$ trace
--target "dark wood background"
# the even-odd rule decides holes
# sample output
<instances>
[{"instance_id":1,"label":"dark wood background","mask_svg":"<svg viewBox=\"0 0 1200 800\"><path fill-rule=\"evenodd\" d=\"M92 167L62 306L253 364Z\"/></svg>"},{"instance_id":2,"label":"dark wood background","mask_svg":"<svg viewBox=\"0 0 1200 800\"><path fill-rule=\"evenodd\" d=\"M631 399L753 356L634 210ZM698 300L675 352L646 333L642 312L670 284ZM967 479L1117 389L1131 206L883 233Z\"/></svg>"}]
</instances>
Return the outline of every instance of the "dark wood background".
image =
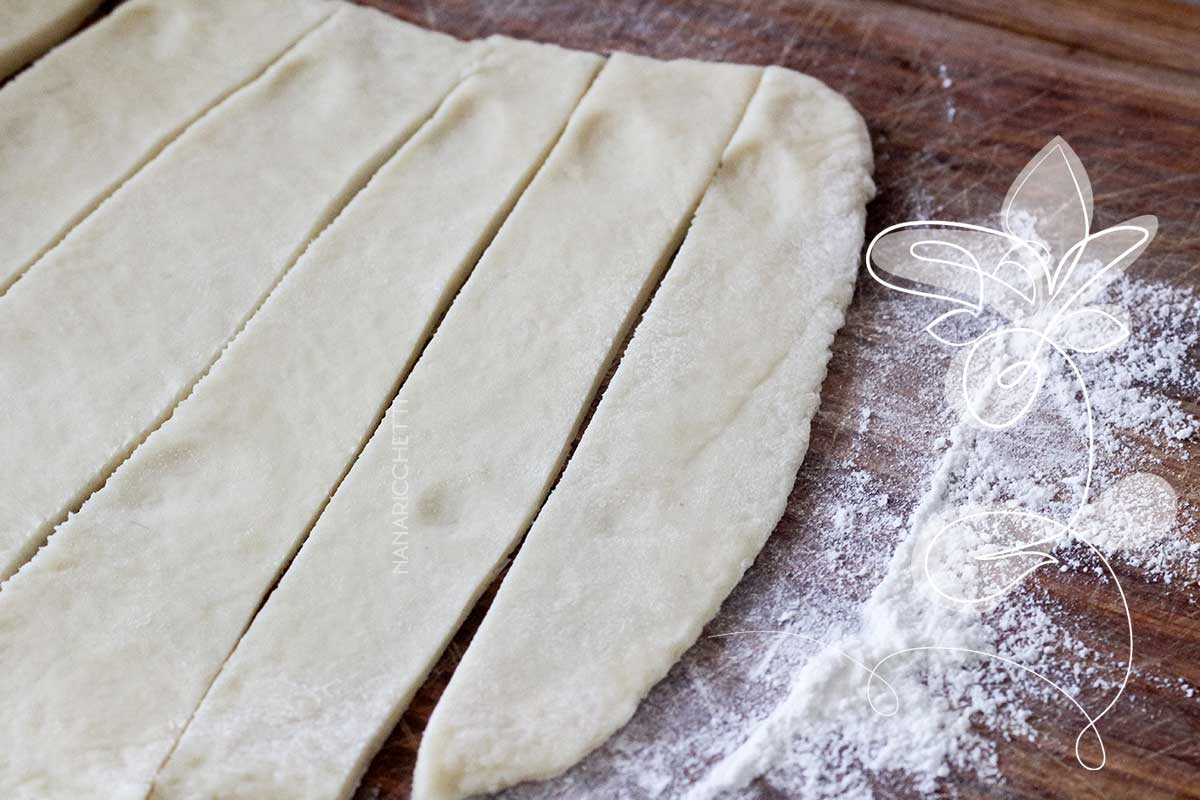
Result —
<instances>
[{"instance_id":1,"label":"dark wood background","mask_svg":"<svg viewBox=\"0 0 1200 800\"><path fill-rule=\"evenodd\" d=\"M402 19L465 39L497 33L603 52L623 50L664 58L683 57L761 64L780 64L814 75L849 97L872 130L879 195L870 208L867 237L894 222L926 218L983 220L996 212L1009 184L1030 157L1057 133L1067 138L1089 169L1100 226L1144 213L1158 214L1161 228L1152 249L1138 264L1138 274L1200 286L1200 6L1161 1L1069 0L1062 2L955 0L783 2L764 0L366 0ZM1110 760L1103 772L1089 773L1076 766L1071 748L1079 724L1070 714L1044 717L1039 742L1001 742L1000 763L1007 782L998 788L964 775L953 780L958 794L968 797L1200 798L1200 697L1189 701L1139 677L1129 690L1139 698L1137 712L1115 713L1103 728ZM753 570L768 569L774 553L809 534L809 507L823 465L837 462L858 403L850 376L885 347L877 333L892 297L861 281L847 327L838 340L810 452L785 518ZM1123 574L1138 632L1138 662L1200 685L1200 617L1195 588L1169 587ZM375 761L358 793L359 800L399 800L406 797L422 726L486 607L485 597ZM1087 613L1120 622L1119 613L1079 579L1050 577L1045 588ZM872 426L874 469L884 476L899 469L894 449L905 446L883 420ZM1200 501L1200 479L1176 456L1167 455L1160 470L1186 499ZM912 499L924 489L919 482L897 475L894 489ZM1120 625L1107 625L1115 652L1119 650ZM783 796L760 785L754 796ZM1194 397L1185 397L1189 410L1198 411Z\"/></svg>"},{"instance_id":2,"label":"dark wood background","mask_svg":"<svg viewBox=\"0 0 1200 800\"><path fill-rule=\"evenodd\" d=\"M1200 5L1168 0L1008 0L815 0L358 0L421 26L467 39L497 33L602 52L622 50L664 58L683 57L785 66L817 76L852 100L871 128L879 194L870 208L867 239L891 223L916 219L985 220L996 212L1009 184L1030 157L1057 133L1067 138L1090 171L1100 227L1143 213L1157 214L1161 228L1152 248L1138 263L1137 274L1200 288ZM1046 709L1039 719L1040 741L998 742L1004 786L955 773L951 781L955 795L970 798L1200 798L1200 697L1188 699L1150 677L1172 676L1200 687L1200 600L1196 586L1166 586L1125 569L1120 575L1135 617L1139 670L1128 690L1139 702L1106 718L1107 768L1087 773L1075 764L1072 748L1078 718ZM883 333L895 297L861 280L846 327L837 342L809 452L782 523L729 605L754 605L758 574L782 567L813 533L814 509L827 499L821 476L844 462L854 435L870 437L870 470L904 506L923 492L920 477L906 474L899 452L913 445L885 414L867 434L853 434L863 398L853 376L886 357ZM424 723L490 601L493 585L371 765L356 800L401 800L409 796L411 772ZM1120 652L1122 613L1078 576L1039 575L1042 588L1072 608L1098 619L1099 645ZM1185 514L1200 508L1200 475L1176 452L1162 454L1157 472L1169 479L1185 502ZM939 401L900 385L898 392L911 392L911 414L932 413ZM762 781L748 793L755 797L785 796ZM911 792L879 784L878 797L913 796ZM1192 413L1200 413L1196 397L1176 397ZM1188 445L1192 463L1200 463L1199 445ZM576 797L576 789L564 788L553 796ZM703 670L705 657L687 656ZM109 0L97 17L118 4Z\"/></svg>"}]
</instances>

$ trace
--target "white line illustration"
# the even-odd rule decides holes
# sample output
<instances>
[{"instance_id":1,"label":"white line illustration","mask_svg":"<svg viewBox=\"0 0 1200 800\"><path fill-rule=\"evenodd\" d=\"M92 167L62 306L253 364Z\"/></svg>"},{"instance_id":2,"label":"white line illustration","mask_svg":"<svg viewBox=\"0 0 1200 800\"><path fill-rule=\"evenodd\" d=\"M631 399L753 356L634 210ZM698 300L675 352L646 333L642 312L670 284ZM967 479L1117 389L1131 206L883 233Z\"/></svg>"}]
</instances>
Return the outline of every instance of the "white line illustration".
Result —
<instances>
[{"instance_id":1,"label":"white line illustration","mask_svg":"<svg viewBox=\"0 0 1200 800\"><path fill-rule=\"evenodd\" d=\"M1131 333L1123 310L1094 304L1098 295L1146 249L1157 231L1156 217L1144 216L1092 233L1092 188L1079 158L1061 137L1054 138L1022 169L1001 206L999 227L944 221L905 222L888 227L872 239L865 254L869 275L884 287L942 305L924 330L940 344L960 352L961 375L954 383L962 413L949 438L956 443L970 427L991 431L1012 430L1026 418L1044 388L1051 367L1067 368L1085 410L1086 460L1069 511L1058 518L1040 511L999 508L938 509L935 502L952 469L945 458L933 480L934 487L910 518L909 538L898 546L894 560L911 548L912 572L932 593L933 601L960 607L982 607L1000 600L1041 567L1060 565L1053 550L1071 541L1085 545L1117 592L1125 616L1124 673L1099 709L1089 709L1080 698L1037 669L1000 654L944 643L916 644L887 652L855 647L870 655L864 659L816 638L785 631L750 630L721 633L713 637L758 635L795 637L821 644L824 659L846 659L864 672L866 700L875 713L885 718L901 713L899 694L881 673L892 661L922 654L951 653L992 660L1035 677L1070 702L1085 720L1073 746L1077 762L1086 770L1102 770L1108 759L1099 725L1124 695L1134 666L1134 630L1126 594L1107 556L1080 531L1081 514L1090 506L1096 462L1096 422L1086 380L1073 354L1102 352L1119 346ZM707 798L748 783L770 765L761 753L790 719L811 700L797 698L796 691L812 693L816 684L797 681L791 697L690 792L691 798ZM1089 736L1099 756L1089 760L1081 748Z\"/></svg>"}]
</instances>

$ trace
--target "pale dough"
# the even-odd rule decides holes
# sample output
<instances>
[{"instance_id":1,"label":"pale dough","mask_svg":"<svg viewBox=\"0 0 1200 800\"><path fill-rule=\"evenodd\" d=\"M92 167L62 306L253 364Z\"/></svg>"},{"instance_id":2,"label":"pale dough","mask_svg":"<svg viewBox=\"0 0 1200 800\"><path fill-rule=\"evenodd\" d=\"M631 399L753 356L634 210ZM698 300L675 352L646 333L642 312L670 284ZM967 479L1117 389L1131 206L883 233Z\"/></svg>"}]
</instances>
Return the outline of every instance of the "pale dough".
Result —
<instances>
[{"instance_id":1,"label":"pale dough","mask_svg":"<svg viewBox=\"0 0 1200 800\"><path fill-rule=\"evenodd\" d=\"M178 403L304 248L359 186L435 108L470 63L470 46L399 23L375 10L344 6L268 72L199 121L75 229L0 300L0 487L0 579L28 559L67 511L79 504Z\"/></svg>"},{"instance_id":2,"label":"pale dough","mask_svg":"<svg viewBox=\"0 0 1200 800\"><path fill-rule=\"evenodd\" d=\"M415 778L414 800L451 800L561 773L628 721L640 700L692 643L750 564L781 516L805 451L832 342L850 298L863 236L865 202L871 197L869 138L861 119L842 98L811 78L770 67L674 264L634 337L558 486L548 500L423 734Z\"/></svg>"},{"instance_id":3,"label":"pale dough","mask_svg":"<svg viewBox=\"0 0 1200 800\"><path fill-rule=\"evenodd\" d=\"M327 374L308 374L298 389L315 397L278 403L288 416L328 417L364 390L347 380L357 369L366 374L396 369L397 353L413 351L412 335L399 337L376 320L386 314L394 327L409 314L407 294L432 294L421 287L433 280L423 273L448 260L440 251L478 254L479 231L496 227L483 213L510 206L545 155L601 63L599 56L503 39L491 39L497 55L454 93L405 154L369 187L373 205L366 213L355 204L338 238L336 258L346 272L367 251L377 250L383 264L385 254L403 254L397 267L363 284L357 296L379 282L392 293L358 298L291 286L292 314L304 297L320 297L327 314L345 318L340 344L349 351L358 342L376 342L338 370L348 376L330 386ZM213 688L156 782L155 798L327 799L348 795L359 779L363 754L321 716L341 713L321 692L256 692L248 684L230 698L227 679ZM244 557L223 561L213 555L211 563L219 578L212 589L232 584L266 591L270 569L251 570ZM262 440L263 458L312 459L309 447L296 440L293 453L285 449L288 430L276 430ZM387 529L344 532L366 544L383 542L379 557L387 559ZM294 519L291 528L280 529L269 566L277 570L284 541L291 546L298 528ZM283 510L296 501L294 496L260 490L253 499ZM292 640L323 654L330 643L307 637L308 623L289 634ZM369 641L362 619L346 623ZM255 608L249 606L238 621L244 625ZM194 549L200 549L205 538L198 529ZM318 485L333 489L332 475ZM275 319L287 319L280 304ZM338 279L363 279L354 272ZM401 229L380 236L391 225ZM226 639L226 653L236 643Z\"/></svg>"},{"instance_id":4,"label":"pale dough","mask_svg":"<svg viewBox=\"0 0 1200 800\"><path fill-rule=\"evenodd\" d=\"M258 73L336 8L333 4L285 0L136 0L122 4L110 15L47 56L0 91L0 294L131 174L155 155L189 123Z\"/></svg>"},{"instance_id":5,"label":"pale dough","mask_svg":"<svg viewBox=\"0 0 1200 800\"><path fill-rule=\"evenodd\" d=\"M455 164L446 164L437 135L415 140L311 248L193 393L25 567L0 588L0 795L7 800L139 799L286 560L384 411L405 365L562 124L588 76L565 76L559 108L487 133L497 140L472 141L473 154L454 146ZM280 191L245 178L237 188L258 195L286 222L305 207L317 214L322 200L436 110L441 101L491 47L459 43L391 21L376 11L345 9L227 112L213 117L200 142L221 141L224 126L263 130L262 148L241 137L242 153L260 169L273 163L264 148L268 143L289 159L275 174ZM244 249L279 264L247 235L205 209L201 217L226 225L200 239L212 258L228 258ZM186 136L163 160L217 168ZM253 214L279 248L296 248L304 242ZM205 263L183 265L209 275L209 297L218 297L221 272ZM33 274L0 303L0 312L35 283ZM298 208L280 194L319 195ZM167 339L175 330L161 325L148 339ZM236 211L243 205L228 193L215 193ZM322 147L301 133L304 127L319 131ZM220 230L230 235L233 251L222 249ZM461 113L468 104L451 104L445 114ZM255 264L236 260L229 265L249 271ZM107 362L123 363L119 353L107 353ZM320 157L322 169L300 167ZM170 314L170 296L158 298Z\"/></svg>"},{"instance_id":6,"label":"pale dough","mask_svg":"<svg viewBox=\"0 0 1200 800\"><path fill-rule=\"evenodd\" d=\"M618 53L605 65L550 156L462 290L384 420L317 523L310 537L222 671L163 775L159 797L262 800L345 797L464 617L527 526L554 478L597 383L682 235L761 74L757 68L650 60Z\"/></svg>"},{"instance_id":7,"label":"pale dough","mask_svg":"<svg viewBox=\"0 0 1200 800\"><path fill-rule=\"evenodd\" d=\"M40 55L74 31L103 0L5 0L0 6L0 80L10 75Z\"/></svg>"}]
</instances>

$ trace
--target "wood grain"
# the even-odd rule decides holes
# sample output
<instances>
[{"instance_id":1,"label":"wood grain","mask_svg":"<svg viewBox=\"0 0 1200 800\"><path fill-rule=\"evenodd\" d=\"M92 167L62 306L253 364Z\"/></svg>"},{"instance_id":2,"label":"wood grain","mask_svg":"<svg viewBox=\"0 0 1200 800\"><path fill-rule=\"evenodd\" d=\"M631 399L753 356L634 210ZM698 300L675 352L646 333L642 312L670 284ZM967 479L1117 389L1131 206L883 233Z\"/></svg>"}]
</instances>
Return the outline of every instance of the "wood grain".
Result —
<instances>
[{"instance_id":1,"label":"wood grain","mask_svg":"<svg viewBox=\"0 0 1200 800\"><path fill-rule=\"evenodd\" d=\"M975 0L905 0L912 5L978 22L1068 46L1082 51L1098 53L1136 63L1164 67L1200 76L1200 50L1195 46L1200 32L1200 15L1195 4L1180 0L1146 0L1137 4L1119 0L1013 0L1003 3L988 3Z\"/></svg>"},{"instance_id":2,"label":"wood grain","mask_svg":"<svg viewBox=\"0 0 1200 800\"><path fill-rule=\"evenodd\" d=\"M894 222L932 217L981 222L995 213L1012 177L1055 133L1065 135L1087 166L1096 190L1097 225L1107 225L1145 212L1159 215L1159 237L1137 268L1140 275L1200 289L1200 7L1178 0L1066 0L1062 2L953 0L783 2L767 0L359 0L417 24L467 39L499 33L601 52L624 50L663 58L684 57L786 66L815 75L846 95L864 115L872 132L879 196L870 209L867 237ZM1188 700L1152 678L1169 675L1200 686L1200 599L1195 586L1173 588L1126 570L1120 576L1134 614L1140 671L1129 688L1137 703L1119 707L1104 727L1110 762L1102 772L1085 772L1074 763L1072 748L1079 721L1059 708L1036 708L1040 740L999 743L1004 786L994 786L969 774L954 774L950 783L964 798L1200 798L1200 699ZM854 424L868 397L856 377L886 363L897 298L861 282L845 328L836 342L810 449L781 522L761 556L710 629L727 630L736 614L748 617L779 578L796 579L816 526L836 500L836 479L848 466L865 467L902 509L910 507L925 487L906 467L903 451L924 445L936 433L939 398L923 394L916 380L894 386L907 419L883 416L863 435ZM498 580L479 603L368 770L357 800L407 799L420 731L494 595ZM1090 620L1098 649L1119 650L1123 617L1088 578L1066 573L1039 577L1039 591ZM1163 452L1158 470L1173 483L1189 512L1200 507L1200 445L1188 444L1187 455ZM712 649L698 644L659 689L680 694L683 671L717 669ZM764 799L786 795L762 782L747 794ZM879 797L917 796L881 783ZM1200 413L1196 397L1175 397L1191 412ZM873 583L868 578L850 589L865 595ZM96 19L121 2L107 0ZM863 438L871 458L862 463Z\"/></svg>"},{"instance_id":3,"label":"wood grain","mask_svg":"<svg viewBox=\"0 0 1200 800\"><path fill-rule=\"evenodd\" d=\"M1195 147L1200 121L1200 16L1182 3L1042 3L990 4L971 2L777 2L770 0L446 0L365 0L403 19L465 39L499 33L601 52L624 50L665 58L684 57L786 66L815 75L846 95L864 115L873 134L880 194L869 210L868 237L893 222L930 217L980 222L995 214L1010 182L1030 157L1055 134L1065 135L1087 165L1096 191L1097 225L1107 225L1143 213L1157 213L1161 228L1152 249L1139 263L1139 274L1200 289L1200 151ZM1110 762L1102 772L1085 772L1074 763L1072 748L1078 721L1060 708L1036 708L1040 740L999 743L1004 787L957 773L951 782L967 798L1200 798L1200 705L1139 676L1130 687L1138 704L1118 709L1104 730ZM895 298L861 283L845 331L839 336L808 456L782 523L727 607L750 607L812 537L822 503L829 504L828 476L843 468L863 396L854 376L887 356L883 333ZM1120 575L1135 613L1140 665L1200 685L1200 614L1195 591L1162 586L1132 573ZM423 725L487 606L485 597L372 765L357 796L361 800L398 800L409 796L410 775ZM907 475L899 452L917 445L895 432L913 428L885 418L872 425L870 471L901 505L912 503L923 489L919 476ZM1097 647L1119 650L1121 619L1092 584L1076 575L1041 578L1041 591L1096 621ZM1193 510L1200 504L1200 480L1187 461L1166 453L1161 468ZM705 669L707 655L698 644L664 683L669 694L685 669ZM938 399L912 395L910 413L935 421ZM752 797L783 797L768 785L755 785ZM898 788L880 785L880 797L914 796ZM1178 398L1196 412L1196 398ZM720 617L710 629L729 630ZM949 15L916 6L947 8Z\"/></svg>"}]
</instances>

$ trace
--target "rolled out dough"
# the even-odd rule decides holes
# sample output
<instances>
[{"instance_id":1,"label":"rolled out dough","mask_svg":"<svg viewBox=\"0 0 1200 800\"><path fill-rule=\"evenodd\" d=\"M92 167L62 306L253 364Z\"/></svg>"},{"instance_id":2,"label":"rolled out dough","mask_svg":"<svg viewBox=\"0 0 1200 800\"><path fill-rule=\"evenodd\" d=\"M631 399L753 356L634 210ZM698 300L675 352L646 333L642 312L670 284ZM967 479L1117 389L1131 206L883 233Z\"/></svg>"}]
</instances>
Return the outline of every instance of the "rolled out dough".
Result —
<instances>
[{"instance_id":1,"label":"rolled out dough","mask_svg":"<svg viewBox=\"0 0 1200 800\"><path fill-rule=\"evenodd\" d=\"M336 8L335 4L284 0L136 0L122 4L110 15L41 60L0 92L0 294L131 174L155 155L190 122L261 71Z\"/></svg>"},{"instance_id":2,"label":"rolled out dough","mask_svg":"<svg viewBox=\"0 0 1200 800\"><path fill-rule=\"evenodd\" d=\"M0 7L0 80L10 75L43 53L72 32L93 11L100 5L101 0L5 0Z\"/></svg>"},{"instance_id":3,"label":"rolled out dough","mask_svg":"<svg viewBox=\"0 0 1200 800\"><path fill-rule=\"evenodd\" d=\"M7 798L139 798L283 566L378 421L404 369L549 148L598 67L598 57L500 40L472 46L478 67L311 247L170 421L153 434L0 594L0 796ZM312 774L324 782L283 783L275 794L223 761L232 785L255 798L330 797L348 776ZM459 58L440 37L405 30L400 40L378 44L405 48L408 60ZM369 40L355 36L336 45L366 66L376 59ZM180 797L231 797L219 784L210 793L190 786Z\"/></svg>"},{"instance_id":4,"label":"rolled out dough","mask_svg":"<svg viewBox=\"0 0 1200 800\"><path fill-rule=\"evenodd\" d=\"M865 204L871 195L869 139L861 119L843 99L812 78L769 67L678 256L627 350L570 463L535 524L424 732L415 775L414 800L451 800L561 773L628 721L640 700L692 643L743 574L780 518L805 451L832 340L851 295L863 234Z\"/></svg>"},{"instance_id":5,"label":"rolled out dough","mask_svg":"<svg viewBox=\"0 0 1200 800\"><path fill-rule=\"evenodd\" d=\"M594 388L684 231L761 74L757 68L648 60L618 53L605 65L556 147L469 279L375 434L214 684L163 775L158 798L344 798L494 572L525 529L554 478Z\"/></svg>"},{"instance_id":6,"label":"rolled out dough","mask_svg":"<svg viewBox=\"0 0 1200 800\"><path fill-rule=\"evenodd\" d=\"M471 46L397 22L377 11L339 4L341 9L261 77L198 122L74 230L0 300L0 454L0 580L31 556L58 520L80 503L178 403L304 248L369 176L430 113L458 80L473 58Z\"/></svg>"},{"instance_id":7,"label":"rolled out dough","mask_svg":"<svg viewBox=\"0 0 1200 800\"><path fill-rule=\"evenodd\" d=\"M384 276L391 292L401 299L431 280L422 273L449 259L438 252L448 247L441 239L479 241L478 230L494 231L498 207L508 209L541 162L601 63L599 56L494 37L487 44L496 51L486 65L453 93L432 123L403 152L403 164L390 166L368 189L376 207L368 215L352 205L353 222L343 226L337 257L348 265L360 257L362 238L401 219L405 235L376 236L380 253L404 253L407 269ZM238 694L232 707L224 705L222 688L209 693L156 782L155 798L327 799L349 795L360 778L360 753L320 723L320 715L339 710L313 707L324 702L321 695ZM386 296L359 299L295 290L294 301L319 296L346 319L343 347L353 348L357 338L379 341L343 369L381 372L387 363L394 372L400 350L396 337L371 320L372 315L408 316L405 305ZM247 585L265 593L267 569L252 577L244 559L212 562L222 576L216 585ZM344 380L327 389L327 377L312 368L307 393L326 394L343 405L362 390ZM387 531L347 531L346 536L384 544L379 555L386 560ZM279 457L271 441L265 438L263 458ZM300 445L283 458L311 459ZM286 508L290 498L270 496L272 508ZM349 625L368 641L372 633L351 619ZM316 648L326 646L304 638L306 627L290 632ZM255 608L244 608L238 622L244 627ZM463 242L452 252L478 254L478 245L467 251ZM459 262L454 275L460 278L468 263ZM277 544L271 566L280 567ZM235 642L227 641L225 655Z\"/></svg>"}]
</instances>

